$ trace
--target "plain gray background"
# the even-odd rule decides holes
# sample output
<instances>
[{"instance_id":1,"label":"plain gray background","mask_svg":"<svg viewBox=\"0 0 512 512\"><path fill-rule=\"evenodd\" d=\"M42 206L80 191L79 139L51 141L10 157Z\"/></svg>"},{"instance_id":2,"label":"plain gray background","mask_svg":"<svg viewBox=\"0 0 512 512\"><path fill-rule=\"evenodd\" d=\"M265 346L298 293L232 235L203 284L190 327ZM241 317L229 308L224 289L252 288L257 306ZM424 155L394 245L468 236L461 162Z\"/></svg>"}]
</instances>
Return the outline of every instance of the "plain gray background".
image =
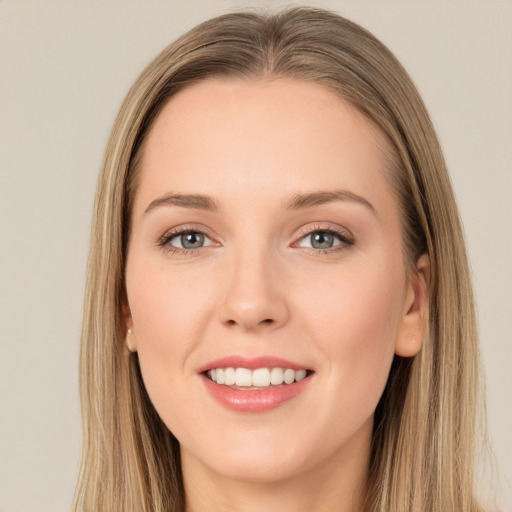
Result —
<instances>
[{"instance_id":1,"label":"plain gray background","mask_svg":"<svg viewBox=\"0 0 512 512\"><path fill-rule=\"evenodd\" d=\"M95 182L108 132L123 96L144 65L177 36L204 19L244 6L284 6L292 3L222 0L152 1L89 1L34 2L0 0L0 448L0 512L56 512L69 510L78 468L81 432L78 393L78 347L89 227ZM392 49L414 78L434 119L450 168L466 232L474 276L480 323L484 369L487 375L489 429L500 475L495 481L503 510L512 510L512 370L512 4L511 0L419 1L322 1L308 3L335 10L368 28ZM493 473L487 467L483 481L486 485Z\"/></svg>"}]
</instances>

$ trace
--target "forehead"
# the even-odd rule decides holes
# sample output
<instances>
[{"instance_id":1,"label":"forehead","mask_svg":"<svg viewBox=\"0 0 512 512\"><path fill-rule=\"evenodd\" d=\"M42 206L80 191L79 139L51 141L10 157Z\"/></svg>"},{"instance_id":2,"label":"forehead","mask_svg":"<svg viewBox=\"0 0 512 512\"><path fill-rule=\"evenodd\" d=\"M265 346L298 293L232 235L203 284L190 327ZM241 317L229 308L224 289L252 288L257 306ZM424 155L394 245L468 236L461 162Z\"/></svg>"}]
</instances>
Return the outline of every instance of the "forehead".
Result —
<instances>
[{"instance_id":1,"label":"forehead","mask_svg":"<svg viewBox=\"0 0 512 512\"><path fill-rule=\"evenodd\" d=\"M152 197L165 192L196 193L230 198L249 193L255 198L260 190L268 197L319 189L339 188L350 189L355 193L367 192L379 184L386 186L385 176L387 159L390 149L385 137L375 124L324 86L314 83L280 78L273 80L247 81L223 79L209 79L184 89L169 101L157 117L147 137L141 162L141 173L136 201L151 201Z\"/></svg>"}]
</instances>

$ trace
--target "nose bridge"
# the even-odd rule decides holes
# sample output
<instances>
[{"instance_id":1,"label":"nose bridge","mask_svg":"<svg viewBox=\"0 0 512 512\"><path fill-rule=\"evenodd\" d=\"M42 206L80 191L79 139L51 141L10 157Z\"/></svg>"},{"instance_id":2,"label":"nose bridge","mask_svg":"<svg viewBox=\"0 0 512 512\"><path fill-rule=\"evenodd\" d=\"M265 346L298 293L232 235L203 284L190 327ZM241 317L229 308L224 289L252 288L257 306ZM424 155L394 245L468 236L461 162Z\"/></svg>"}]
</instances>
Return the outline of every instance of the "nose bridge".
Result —
<instances>
[{"instance_id":1,"label":"nose bridge","mask_svg":"<svg viewBox=\"0 0 512 512\"><path fill-rule=\"evenodd\" d=\"M228 263L229 267L228 278L226 282L225 295L221 310L221 321L227 325L238 326L242 329L247 330L276 328L286 322L288 318L288 308L285 297L280 288L278 262L278 258L267 245L255 247L253 244L249 246L234 248Z\"/></svg>"}]
</instances>

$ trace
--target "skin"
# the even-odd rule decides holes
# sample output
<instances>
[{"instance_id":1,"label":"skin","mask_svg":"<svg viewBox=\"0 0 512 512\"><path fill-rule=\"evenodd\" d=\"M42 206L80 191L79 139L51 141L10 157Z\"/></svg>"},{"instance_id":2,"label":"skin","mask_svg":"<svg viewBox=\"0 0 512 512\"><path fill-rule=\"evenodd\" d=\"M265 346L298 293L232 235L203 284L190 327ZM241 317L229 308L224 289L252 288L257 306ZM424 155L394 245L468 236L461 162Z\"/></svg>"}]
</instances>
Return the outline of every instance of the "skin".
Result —
<instances>
[{"instance_id":1,"label":"skin","mask_svg":"<svg viewBox=\"0 0 512 512\"><path fill-rule=\"evenodd\" d=\"M157 118L147 138L133 210L126 271L127 296L126 323L133 333L128 338L132 350L137 350L145 385L156 410L180 442L188 511L362 511L374 412L383 391L394 355L414 356L420 348L427 305L428 257L422 256L409 276L402 251L402 229L399 208L386 177L386 139L372 123L321 85L284 79L252 81L210 79L185 89L170 101ZM315 371L302 394L271 411L247 414L225 409L206 392L198 368L215 359L233 354L248 356L272 355L296 361ZM334 190L349 191L372 205L348 198L292 210L284 207L295 195ZM156 205L146 212L150 203L170 193L208 195L217 203L218 211L164 204ZM203 232L207 237L205 246L185 251L179 249L180 237L168 238L180 227ZM311 233L329 229L337 231L352 244L338 239L328 251L312 247Z\"/></svg>"}]
</instances>

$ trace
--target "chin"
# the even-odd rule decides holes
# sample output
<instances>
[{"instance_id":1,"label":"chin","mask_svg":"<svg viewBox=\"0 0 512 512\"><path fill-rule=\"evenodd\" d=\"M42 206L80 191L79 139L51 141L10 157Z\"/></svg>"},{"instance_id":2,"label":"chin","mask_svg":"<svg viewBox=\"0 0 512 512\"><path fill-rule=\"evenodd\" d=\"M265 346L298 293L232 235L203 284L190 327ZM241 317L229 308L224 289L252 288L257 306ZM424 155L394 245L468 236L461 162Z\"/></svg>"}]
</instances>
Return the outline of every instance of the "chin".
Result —
<instances>
[{"instance_id":1,"label":"chin","mask_svg":"<svg viewBox=\"0 0 512 512\"><path fill-rule=\"evenodd\" d=\"M231 438L228 447L223 447L221 443L217 444L213 443L199 453L192 453L182 447L182 461L185 465L190 464L199 464L208 472L212 471L221 477L240 482L270 484L286 480L294 476L298 468L304 471L309 460L303 458L301 453L305 453L297 443L283 443L282 439L261 441L261 438L252 442L237 442Z\"/></svg>"},{"instance_id":2,"label":"chin","mask_svg":"<svg viewBox=\"0 0 512 512\"><path fill-rule=\"evenodd\" d=\"M238 457L233 460L225 460L223 464L219 464L212 468L223 477L231 480L248 483L261 484L272 484L285 481L293 477L299 467L304 470L302 462L296 460L284 461L276 456L262 457L259 455L251 459L247 458L242 460Z\"/></svg>"}]
</instances>

